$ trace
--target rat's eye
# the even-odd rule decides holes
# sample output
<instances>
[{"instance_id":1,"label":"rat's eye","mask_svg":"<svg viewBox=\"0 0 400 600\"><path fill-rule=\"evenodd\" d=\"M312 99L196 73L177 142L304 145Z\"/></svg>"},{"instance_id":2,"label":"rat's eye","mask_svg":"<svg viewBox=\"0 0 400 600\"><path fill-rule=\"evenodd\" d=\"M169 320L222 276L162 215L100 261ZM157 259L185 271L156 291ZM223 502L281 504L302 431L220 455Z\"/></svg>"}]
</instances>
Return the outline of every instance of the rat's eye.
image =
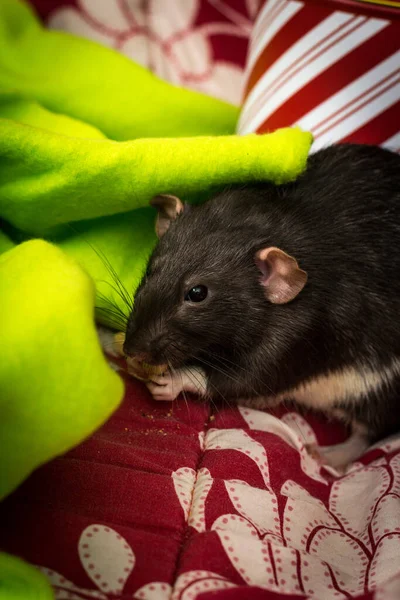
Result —
<instances>
[{"instance_id":1,"label":"rat's eye","mask_svg":"<svg viewBox=\"0 0 400 600\"><path fill-rule=\"evenodd\" d=\"M194 287L189 290L185 297L185 301L194 302L201 302L205 300L207 296L208 292L208 290L206 286L202 285L199 285Z\"/></svg>"}]
</instances>

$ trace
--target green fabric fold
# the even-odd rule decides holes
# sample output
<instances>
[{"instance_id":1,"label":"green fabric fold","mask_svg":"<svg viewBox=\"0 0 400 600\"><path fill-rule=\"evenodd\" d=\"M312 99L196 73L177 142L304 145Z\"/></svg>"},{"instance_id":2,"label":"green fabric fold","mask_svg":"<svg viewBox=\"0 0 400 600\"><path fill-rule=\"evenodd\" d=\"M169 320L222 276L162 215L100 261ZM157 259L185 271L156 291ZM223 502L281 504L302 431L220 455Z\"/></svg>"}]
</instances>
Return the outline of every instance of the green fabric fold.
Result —
<instances>
[{"instance_id":1,"label":"green fabric fold","mask_svg":"<svg viewBox=\"0 0 400 600\"><path fill-rule=\"evenodd\" d=\"M271 180L279 183L298 174L304 167L305 153L298 150L304 145L308 148L309 137L298 129L283 129L265 136L237 136L139 139L127 142L74 138L48 132L35 130L30 126L17 125L11 120L3 120L0 124L2 135L0 146L0 215L19 229L37 235L44 235L48 229L59 224L121 213L146 206L154 194L172 192L179 195L194 194L198 189L206 190L228 183L239 181L243 183L258 180Z\"/></svg>"}]
</instances>

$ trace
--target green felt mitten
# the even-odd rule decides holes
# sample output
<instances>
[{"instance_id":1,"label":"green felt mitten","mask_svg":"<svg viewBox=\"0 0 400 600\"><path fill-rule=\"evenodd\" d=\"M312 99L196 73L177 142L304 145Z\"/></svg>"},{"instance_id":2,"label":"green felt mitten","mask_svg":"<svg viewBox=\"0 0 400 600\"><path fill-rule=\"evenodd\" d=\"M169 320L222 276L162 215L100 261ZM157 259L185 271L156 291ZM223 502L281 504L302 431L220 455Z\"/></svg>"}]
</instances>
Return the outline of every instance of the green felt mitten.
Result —
<instances>
[{"instance_id":1,"label":"green felt mitten","mask_svg":"<svg viewBox=\"0 0 400 600\"><path fill-rule=\"evenodd\" d=\"M104 422L118 405L123 395L123 382L108 365L101 351L93 321L94 289L92 281L76 262L59 249L41 240L34 240L20 245L0 255L0 345L3 350L0 365L0 499L10 492L38 466L51 458L64 452L86 437Z\"/></svg>"},{"instance_id":2,"label":"green felt mitten","mask_svg":"<svg viewBox=\"0 0 400 600\"><path fill-rule=\"evenodd\" d=\"M9 119L18 124L30 125L36 129L49 131L70 137L74 137L92 139L105 139L105 135L97 128L72 117L50 111L42 106L35 100L17 93L14 91L2 90L0 86L0 119ZM0 131L3 131L2 126L4 122L0 122Z\"/></svg>"},{"instance_id":3,"label":"green felt mitten","mask_svg":"<svg viewBox=\"0 0 400 600\"><path fill-rule=\"evenodd\" d=\"M121 213L148 205L150 198L159 193L171 193L183 195L229 183L268 180L278 182L292 179L304 169L312 137L297 128L282 129L268 135L229 136L185 138L143 139L126 142L116 142L63 136L4 119L0 121L0 215L21 230L41 236L51 228L59 224Z\"/></svg>"},{"instance_id":4,"label":"green felt mitten","mask_svg":"<svg viewBox=\"0 0 400 600\"><path fill-rule=\"evenodd\" d=\"M53 591L48 581L45 576L41 574L39 570L17 558L0 552L0 600L52 600L54 597Z\"/></svg>"}]
</instances>

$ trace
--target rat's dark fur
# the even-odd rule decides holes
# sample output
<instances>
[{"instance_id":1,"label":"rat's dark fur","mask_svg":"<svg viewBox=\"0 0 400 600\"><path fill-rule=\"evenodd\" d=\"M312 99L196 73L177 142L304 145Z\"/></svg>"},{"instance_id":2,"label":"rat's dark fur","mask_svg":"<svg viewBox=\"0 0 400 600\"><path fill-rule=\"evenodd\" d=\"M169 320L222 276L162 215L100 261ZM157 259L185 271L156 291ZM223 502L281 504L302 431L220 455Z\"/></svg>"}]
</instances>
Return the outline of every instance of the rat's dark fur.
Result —
<instances>
[{"instance_id":1,"label":"rat's dark fur","mask_svg":"<svg viewBox=\"0 0 400 600\"><path fill-rule=\"evenodd\" d=\"M189 364L202 366L208 377L210 394L230 399L278 394L316 376L348 367L381 371L400 355L400 156L377 147L356 145L337 145L318 152L309 158L306 172L293 183L279 186L265 183L229 189L201 206L185 210L172 224L157 246L149 262L147 272L137 291L134 310L128 323L126 349L130 352L150 352L153 362L169 362L174 368ZM274 245L296 258L300 267L308 273L308 283L293 301L284 305L271 304L266 300L254 258L257 250ZM367 398L343 398L343 404L351 415L367 425L373 440L400 428L400 373ZM210 288L205 302L193 304L183 301L186 291L199 283Z\"/></svg>"}]
</instances>

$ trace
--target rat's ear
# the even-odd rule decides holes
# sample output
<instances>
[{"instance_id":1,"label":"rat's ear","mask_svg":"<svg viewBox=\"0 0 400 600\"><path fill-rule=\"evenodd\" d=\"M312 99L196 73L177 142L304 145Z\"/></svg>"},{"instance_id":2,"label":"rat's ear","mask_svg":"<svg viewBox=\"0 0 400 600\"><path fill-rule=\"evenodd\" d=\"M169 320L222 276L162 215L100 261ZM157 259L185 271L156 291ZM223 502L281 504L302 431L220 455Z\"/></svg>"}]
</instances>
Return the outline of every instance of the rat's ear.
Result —
<instances>
[{"instance_id":1,"label":"rat's ear","mask_svg":"<svg viewBox=\"0 0 400 600\"><path fill-rule=\"evenodd\" d=\"M300 268L295 258L290 256L278 248L274 247L269 247L261 250L257 253L255 258L257 266L261 273L261 277L260 281L264 288L266 297L271 303L278 304L284 304L293 300L301 291L304 287L307 281L307 273Z\"/></svg>"},{"instance_id":2,"label":"rat's ear","mask_svg":"<svg viewBox=\"0 0 400 600\"><path fill-rule=\"evenodd\" d=\"M159 239L162 237L169 227L170 223L184 210L184 206L180 200L176 196L162 194L156 196L150 201L150 205L156 208L158 212L156 223L156 233Z\"/></svg>"}]
</instances>

